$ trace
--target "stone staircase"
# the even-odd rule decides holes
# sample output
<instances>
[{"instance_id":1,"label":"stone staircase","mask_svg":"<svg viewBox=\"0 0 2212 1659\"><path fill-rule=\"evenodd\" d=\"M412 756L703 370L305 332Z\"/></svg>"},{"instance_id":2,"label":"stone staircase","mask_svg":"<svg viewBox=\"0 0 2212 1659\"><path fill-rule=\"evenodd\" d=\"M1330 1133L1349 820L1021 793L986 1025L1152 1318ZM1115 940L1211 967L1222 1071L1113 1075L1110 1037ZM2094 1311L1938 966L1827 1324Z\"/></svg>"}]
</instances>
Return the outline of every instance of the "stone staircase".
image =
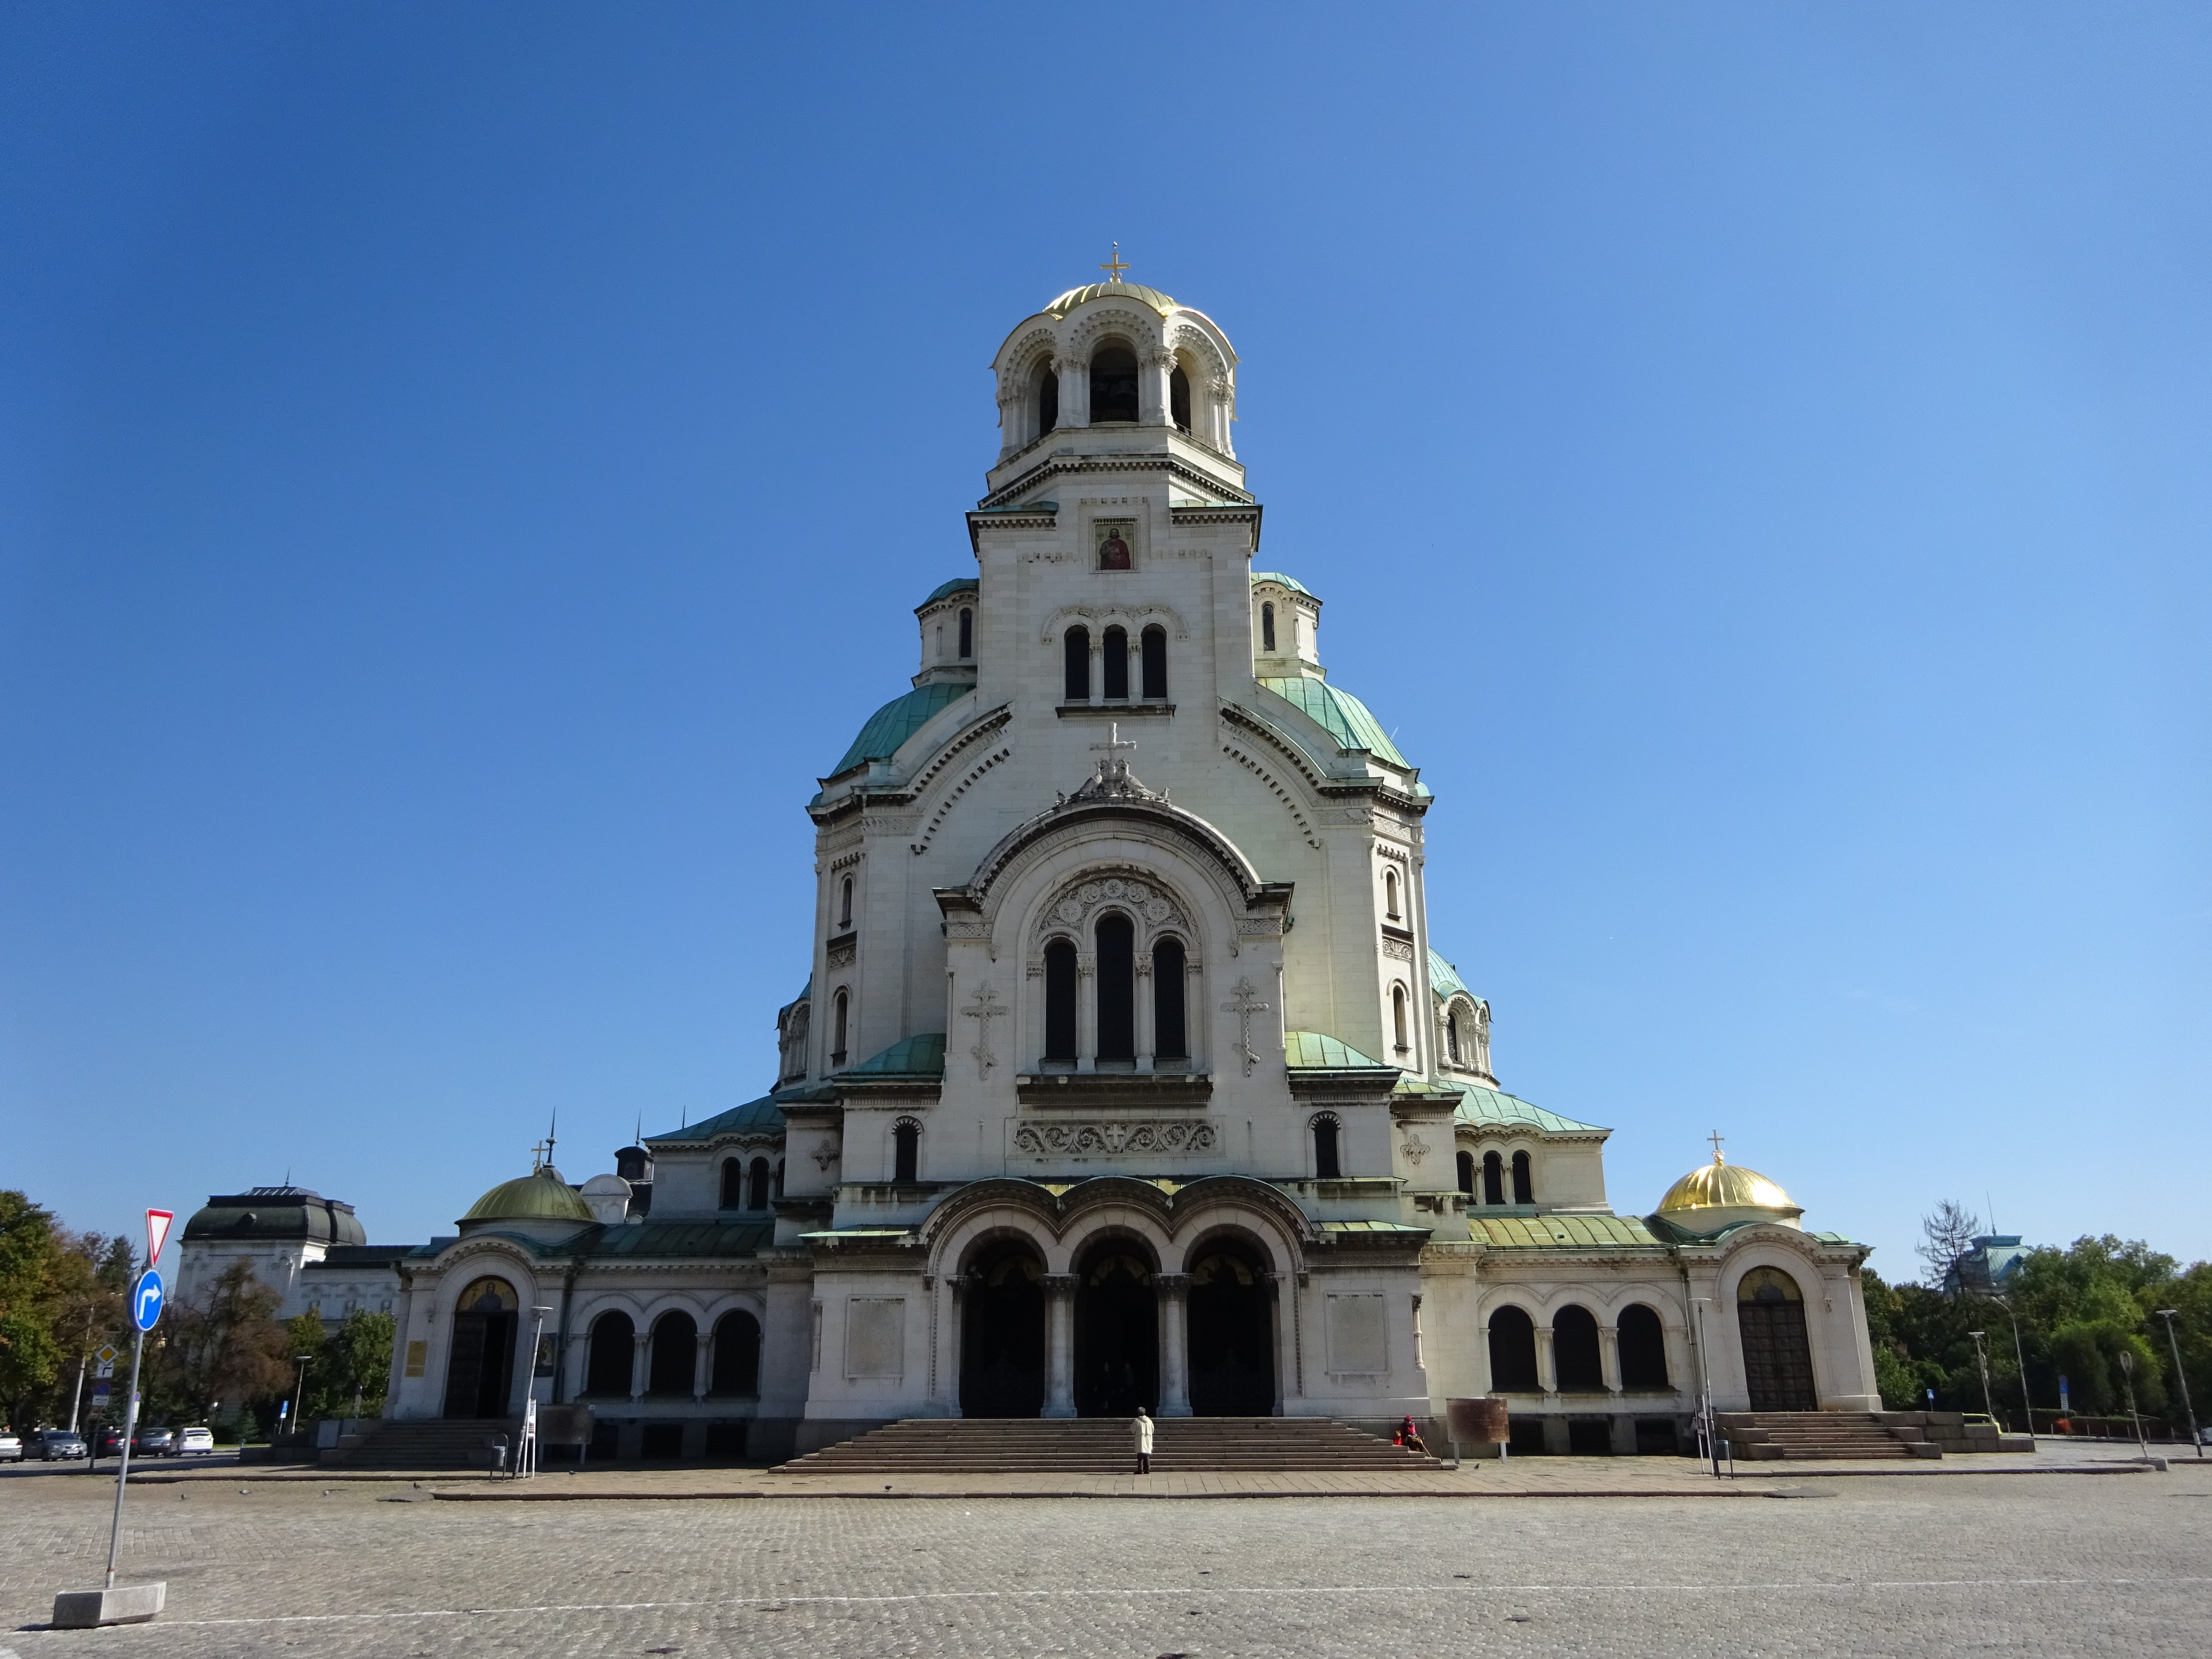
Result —
<instances>
[{"instance_id":1,"label":"stone staircase","mask_svg":"<svg viewBox=\"0 0 2212 1659\"><path fill-rule=\"evenodd\" d=\"M383 1422L362 1436L356 1444L325 1449L321 1455L322 1463L357 1468L417 1470L489 1468L489 1455L484 1443L491 1436L504 1434L511 1449L520 1439L520 1419L414 1419Z\"/></svg>"},{"instance_id":2,"label":"stone staircase","mask_svg":"<svg viewBox=\"0 0 2212 1659\"><path fill-rule=\"evenodd\" d=\"M781 1464L786 1472L816 1474L1130 1473L1134 1467L1129 1419L909 1419ZM1152 1467L1154 1473L1240 1471L1401 1471L1441 1468L1436 1458L1413 1454L1332 1419L1272 1418L1163 1419L1157 1420Z\"/></svg>"},{"instance_id":3,"label":"stone staircase","mask_svg":"<svg viewBox=\"0 0 2212 1659\"><path fill-rule=\"evenodd\" d=\"M1732 1446L1735 1458L1746 1461L1940 1458L1942 1451L1918 1426L1887 1425L1875 1414L1818 1411L1797 1413L1721 1413L1716 1418L1720 1437Z\"/></svg>"}]
</instances>

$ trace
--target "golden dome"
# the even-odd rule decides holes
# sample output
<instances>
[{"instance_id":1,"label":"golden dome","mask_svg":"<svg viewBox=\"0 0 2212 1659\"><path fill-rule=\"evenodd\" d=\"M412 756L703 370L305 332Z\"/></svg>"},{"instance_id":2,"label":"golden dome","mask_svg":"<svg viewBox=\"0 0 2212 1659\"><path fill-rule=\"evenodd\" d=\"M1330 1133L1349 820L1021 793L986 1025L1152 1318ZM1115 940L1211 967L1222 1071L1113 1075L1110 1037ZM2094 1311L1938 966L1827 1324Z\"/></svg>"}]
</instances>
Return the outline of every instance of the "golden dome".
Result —
<instances>
[{"instance_id":1,"label":"golden dome","mask_svg":"<svg viewBox=\"0 0 2212 1659\"><path fill-rule=\"evenodd\" d=\"M1794 1217L1802 1213L1802 1208L1794 1205L1786 1192L1771 1180L1745 1167L1727 1165L1717 1152L1713 1162L1686 1175L1671 1187L1659 1205L1657 1213L1666 1215L1714 1209L1748 1209L1781 1212Z\"/></svg>"},{"instance_id":2,"label":"golden dome","mask_svg":"<svg viewBox=\"0 0 2212 1659\"><path fill-rule=\"evenodd\" d=\"M551 1221L592 1224L597 1218L581 1197L548 1164L526 1176L501 1183L483 1195L460 1219L462 1223L505 1221Z\"/></svg>"},{"instance_id":3,"label":"golden dome","mask_svg":"<svg viewBox=\"0 0 2212 1659\"><path fill-rule=\"evenodd\" d=\"M1088 284L1063 293L1044 307L1044 313L1057 318L1063 317L1079 307L1097 299L1118 297L1132 299L1152 308L1164 316L1180 307L1171 297L1147 286L1127 283L1115 282Z\"/></svg>"}]
</instances>

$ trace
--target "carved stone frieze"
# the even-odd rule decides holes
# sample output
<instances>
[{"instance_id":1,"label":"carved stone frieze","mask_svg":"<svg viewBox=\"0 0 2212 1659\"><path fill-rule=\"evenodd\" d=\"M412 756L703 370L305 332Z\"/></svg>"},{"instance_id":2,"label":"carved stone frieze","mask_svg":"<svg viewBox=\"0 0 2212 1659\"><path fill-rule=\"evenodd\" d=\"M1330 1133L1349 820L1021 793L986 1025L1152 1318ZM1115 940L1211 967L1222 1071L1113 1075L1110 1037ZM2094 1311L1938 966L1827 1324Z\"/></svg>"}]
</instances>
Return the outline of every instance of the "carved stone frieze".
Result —
<instances>
[{"instance_id":1,"label":"carved stone frieze","mask_svg":"<svg viewBox=\"0 0 2212 1659\"><path fill-rule=\"evenodd\" d=\"M1039 918L1038 931L1040 937L1069 929L1088 938L1088 923L1100 909L1110 907L1129 911L1152 928L1188 926L1177 901L1158 885L1133 876L1117 875L1087 878L1070 886Z\"/></svg>"},{"instance_id":2,"label":"carved stone frieze","mask_svg":"<svg viewBox=\"0 0 2212 1659\"><path fill-rule=\"evenodd\" d=\"M1033 1156L1151 1154L1188 1155L1214 1152L1219 1147L1218 1133L1211 1122L1191 1120L1144 1120L1131 1121L1060 1121L1024 1123L1016 1130L1015 1151Z\"/></svg>"}]
</instances>

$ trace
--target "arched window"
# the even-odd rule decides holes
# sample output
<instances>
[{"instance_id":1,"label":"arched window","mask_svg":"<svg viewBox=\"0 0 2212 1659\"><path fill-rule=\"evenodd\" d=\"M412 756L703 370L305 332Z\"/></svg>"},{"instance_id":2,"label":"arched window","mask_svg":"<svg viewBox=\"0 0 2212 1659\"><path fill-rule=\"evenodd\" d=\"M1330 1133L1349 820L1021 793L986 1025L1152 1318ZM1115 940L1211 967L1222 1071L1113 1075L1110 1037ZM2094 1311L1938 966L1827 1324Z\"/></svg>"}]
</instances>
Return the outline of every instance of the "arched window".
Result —
<instances>
[{"instance_id":1,"label":"arched window","mask_svg":"<svg viewBox=\"0 0 2212 1659\"><path fill-rule=\"evenodd\" d=\"M1090 696L1090 636L1087 628L1079 626L1069 629L1065 636L1065 675L1064 700L1069 702L1087 702Z\"/></svg>"},{"instance_id":2,"label":"arched window","mask_svg":"<svg viewBox=\"0 0 2212 1659\"><path fill-rule=\"evenodd\" d=\"M1533 1321L1525 1310L1510 1304L1494 1309L1489 1318L1489 1341L1492 1389L1495 1392L1540 1392Z\"/></svg>"},{"instance_id":3,"label":"arched window","mask_svg":"<svg viewBox=\"0 0 2212 1659\"><path fill-rule=\"evenodd\" d=\"M1514 1152L1511 1161L1513 1202L1517 1205L1533 1205L1535 1201L1533 1194L1533 1173L1530 1155L1525 1151Z\"/></svg>"},{"instance_id":4,"label":"arched window","mask_svg":"<svg viewBox=\"0 0 2212 1659\"><path fill-rule=\"evenodd\" d=\"M1475 1190L1475 1160L1472 1151L1462 1150L1456 1155L1458 1190L1472 1198Z\"/></svg>"},{"instance_id":5,"label":"arched window","mask_svg":"<svg viewBox=\"0 0 2212 1659\"><path fill-rule=\"evenodd\" d=\"M1449 1060L1456 1065L1461 1060L1461 1046L1459 1027L1455 1011L1448 1013L1446 1025L1447 1054Z\"/></svg>"},{"instance_id":6,"label":"arched window","mask_svg":"<svg viewBox=\"0 0 2212 1659\"><path fill-rule=\"evenodd\" d=\"M1077 1058L1077 1000L1078 990L1077 951L1072 941L1058 938L1047 945L1044 952L1045 980L1045 1060L1072 1064Z\"/></svg>"},{"instance_id":7,"label":"arched window","mask_svg":"<svg viewBox=\"0 0 2212 1659\"><path fill-rule=\"evenodd\" d=\"M628 1398L631 1392L635 1350L635 1327L629 1316L618 1311L601 1315L591 1327L584 1391L586 1395L602 1398Z\"/></svg>"},{"instance_id":8,"label":"arched window","mask_svg":"<svg viewBox=\"0 0 2212 1659\"><path fill-rule=\"evenodd\" d=\"M1487 1205L1501 1206L1506 1201L1503 1159L1496 1151L1485 1153L1483 1160L1483 1201Z\"/></svg>"},{"instance_id":9,"label":"arched window","mask_svg":"<svg viewBox=\"0 0 2212 1659\"><path fill-rule=\"evenodd\" d=\"M919 1124L911 1119L902 1119L894 1125L893 1134L894 1166L892 1178L896 1184L913 1184L918 1181L918 1155L921 1131Z\"/></svg>"},{"instance_id":10,"label":"arched window","mask_svg":"<svg viewBox=\"0 0 2212 1659\"><path fill-rule=\"evenodd\" d=\"M1312 1122L1315 1158L1315 1173L1317 1179L1340 1179L1341 1169L1340 1152L1340 1123L1333 1115L1323 1114L1316 1117Z\"/></svg>"},{"instance_id":11,"label":"arched window","mask_svg":"<svg viewBox=\"0 0 2212 1659\"><path fill-rule=\"evenodd\" d=\"M725 1209L743 1208L743 1166L740 1159L732 1157L723 1159L720 1167L720 1207Z\"/></svg>"},{"instance_id":12,"label":"arched window","mask_svg":"<svg viewBox=\"0 0 2212 1659\"><path fill-rule=\"evenodd\" d=\"M768 1160L764 1158L756 1158L750 1164L749 1182L750 1189L748 1207L754 1210L766 1210L769 1206L771 1175Z\"/></svg>"},{"instance_id":13,"label":"arched window","mask_svg":"<svg viewBox=\"0 0 2212 1659\"><path fill-rule=\"evenodd\" d=\"M1091 422L1094 425L1109 422L1135 422L1139 418L1139 377L1136 356L1126 347L1109 345L1095 353L1091 364Z\"/></svg>"},{"instance_id":14,"label":"arched window","mask_svg":"<svg viewBox=\"0 0 2212 1659\"><path fill-rule=\"evenodd\" d=\"M1398 921L1401 919L1399 893L1399 878L1395 868L1385 872L1386 915L1389 920Z\"/></svg>"},{"instance_id":15,"label":"arched window","mask_svg":"<svg viewBox=\"0 0 2212 1659\"><path fill-rule=\"evenodd\" d=\"M1135 1054L1133 971L1134 968L1134 929L1129 919L1115 913L1102 916L1096 927L1097 965L1097 1058L1102 1061L1133 1061Z\"/></svg>"},{"instance_id":16,"label":"arched window","mask_svg":"<svg viewBox=\"0 0 2212 1659\"><path fill-rule=\"evenodd\" d=\"M854 881L848 876L841 882L841 890L839 926L845 927L851 927L853 920Z\"/></svg>"},{"instance_id":17,"label":"arched window","mask_svg":"<svg viewBox=\"0 0 2212 1659\"><path fill-rule=\"evenodd\" d=\"M1263 602L1261 609L1261 617L1262 650L1272 654L1276 649L1275 609L1272 602Z\"/></svg>"},{"instance_id":18,"label":"arched window","mask_svg":"<svg viewBox=\"0 0 2212 1659\"><path fill-rule=\"evenodd\" d=\"M1618 1322L1618 1336L1622 1386L1625 1390L1669 1391L1670 1388L1662 1325L1657 1313L1646 1304L1634 1304L1622 1310Z\"/></svg>"},{"instance_id":19,"label":"arched window","mask_svg":"<svg viewBox=\"0 0 2212 1659\"><path fill-rule=\"evenodd\" d=\"M723 1396L747 1396L757 1394L761 1336L760 1325L749 1312L733 1311L724 1315L714 1326L709 1393Z\"/></svg>"},{"instance_id":20,"label":"arched window","mask_svg":"<svg viewBox=\"0 0 2212 1659\"><path fill-rule=\"evenodd\" d=\"M652 1334L647 1394L659 1396L691 1397L695 1389L697 1354L697 1328L689 1314L672 1312L663 1316L655 1324Z\"/></svg>"},{"instance_id":21,"label":"arched window","mask_svg":"<svg viewBox=\"0 0 2212 1659\"><path fill-rule=\"evenodd\" d=\"M1553 1318L1556 1385L1561 1392L1598 1393L1605 1392L1596 1320L1587 1309L1574 1304L1559 1310Z\"/></svg>"},{"instance_id":22,"label":"arched window","mask_svg":"<svg viewBox=\"0 0 2212 1659\"><path fill-rule=\"evenodd\" d=\"M1155 1058L1184 1060L1188 1058L1186 1013L1186 954L1182 944L1171 939L1160 941L1152 950Z\"/></svg>"},{"instance_id":23,"label":"arched window","mask_svg":"<svg viewBox=\"0 0 2212 1659\"><path fill-rule=\"evenodd\" d=\"M1401 1054L1407 1053L1409 1049L1405 992L1401 987L1393 986L1392 991L1393 1028L1395 1052Z\"/></svg>"},{"instance_id":24,"label":"arched window","mask_svg":"<svg viewBox=\"0 0 2212 1659\"><path fill-rule=\"evenodd\" d=\"M1170 416L1174 425L1187 434L1192 431L1189 380L1184 369L1178 364L1171 371L1170 378Z\"/></svg>"},{"instance_id":25,"label":"arched window","mask_svg":"<svg viewBox=\"0 0 2212 1659\"><path fill-rule=\"evenodd\" d=\"M848 1044L848 993L841 989L836 994L833 1005L833 1045L830 1059L833 1066L842 1066L846 1060Z\"/></svg>"},{"instance_id":26,"label":"arched window","mask_svg":"<svg viewBox=\"0 0 2212 1659\"><path fill-rule=\"evenodd\" d=\"M958 613L958 657L964 661L973 656L973 613L970 609L962 608Z\"/></svg>"},{"instance_id":27,"label":"arched window","mask_svg":"<svg viewBox=\"0 0 2212 1659\"><path fill-rule=\"evenodd\" d=\"M1056 374L1048 366L1042 374L1038 388L1038 434L1042 436L1056 429L1059 410L1059 380Z\"/></svg>"},{"instance_id":28,"label":"arched window","mask_svg":"<svg viewBox=\"0 0 2212 1659\"><path fill-rule=\"evenodd\" d=\"M1168 695L1166 630L1156 625L1145 629L1141 636L1141 695L1146 700L1164 700Z\"/></svg>"},{"instance_id":29,"label":"arched window","mask_svg":"<svg viewBox=\"0 0 2212 1659\"><path fill-rule=\"evenodd\" d=\"M1129 694L1127 638L1125 630L1119 627L1110 627L1105 632L1103 641L1103 696L1109 700L1127 700Z\"/></svg>"}]
</instances>

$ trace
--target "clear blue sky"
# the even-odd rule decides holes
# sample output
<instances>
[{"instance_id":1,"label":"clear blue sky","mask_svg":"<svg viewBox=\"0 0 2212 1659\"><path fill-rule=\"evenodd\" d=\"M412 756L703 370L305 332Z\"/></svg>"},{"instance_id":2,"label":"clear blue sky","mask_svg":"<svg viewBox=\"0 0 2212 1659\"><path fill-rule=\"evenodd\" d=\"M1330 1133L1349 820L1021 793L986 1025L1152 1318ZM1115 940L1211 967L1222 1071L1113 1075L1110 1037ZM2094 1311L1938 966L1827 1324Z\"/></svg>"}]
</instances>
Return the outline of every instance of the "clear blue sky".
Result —
<instances>
[{"instance_id":1,"label":"clear blue sky","mask_svg":"<svg viewBox=\"0 0 2212 1659\"><path fill-rule=\"evenodd\" d=\"M581 1180L628 1137L751 1098L770 1080L773 1011L806 976L812 781L912 670L912 605L972 563L960 520L996 449L988 358L1007 327L1122 246L1134 274L1215 316L1243 355L1239 448L1268 513L1262 559L1322 593L1331 673L1371 704L1430 781L1432 932L1495 1011L1501 1076L1537 1103L1610 1126L1613 1201L1639 1213L1704 1152L1708 1131L1904 1276L1921 1212L1952 1196L2040 1241L2111 1230L2209 1256L2212 629L2212 14L2200 5L1193 7L1157 14L1042 8L15 3L0 14L0 1173L88 1227L285 1176L355 1202L380 1241L441 1232L560 1115L562 1168Z\"/></svg>"}]
</instances>

